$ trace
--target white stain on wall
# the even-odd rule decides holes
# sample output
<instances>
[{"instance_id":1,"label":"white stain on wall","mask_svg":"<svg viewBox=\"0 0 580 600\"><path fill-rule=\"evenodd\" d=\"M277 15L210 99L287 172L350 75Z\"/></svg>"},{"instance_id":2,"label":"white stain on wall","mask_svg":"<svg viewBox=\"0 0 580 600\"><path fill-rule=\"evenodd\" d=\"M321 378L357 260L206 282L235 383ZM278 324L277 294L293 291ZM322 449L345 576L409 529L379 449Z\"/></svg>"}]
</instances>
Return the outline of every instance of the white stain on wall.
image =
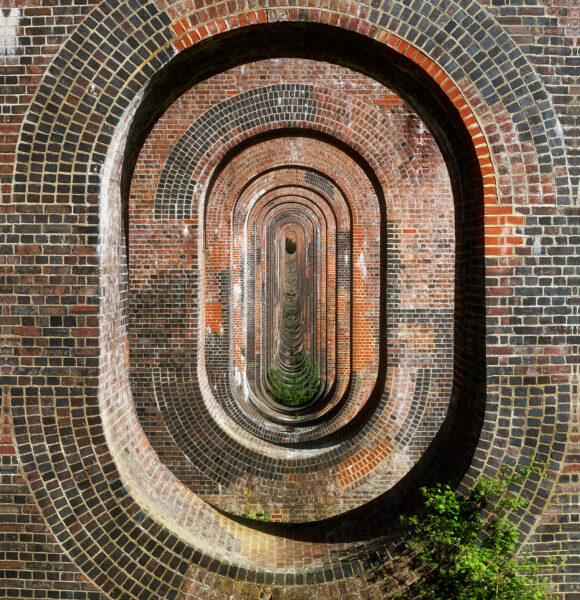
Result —
<instances>
[{"instance_id":1,"label":"white stain on wall","mask_svg":"<svg viewBox=\"0 0 580 600\"><path fill-rule=\"evenodd\" d=\"M19 43L17 32L17 28L19 23L20 14L20 10L16 8L9 9L0 9L0 64L13 64L17 62Z\"/></svg>"},{"instance_id":2,"label":"white stain on wall","mask_svg":"<svg viewBox=\"0 0 580 600\"><path fill-rule=\"evenodd\" d=\"M357 261L357 267L359 268L361 273L364 279L367 275L367 270L364 258L364 254L361 252Z\"/></svg>"}]
</instances>

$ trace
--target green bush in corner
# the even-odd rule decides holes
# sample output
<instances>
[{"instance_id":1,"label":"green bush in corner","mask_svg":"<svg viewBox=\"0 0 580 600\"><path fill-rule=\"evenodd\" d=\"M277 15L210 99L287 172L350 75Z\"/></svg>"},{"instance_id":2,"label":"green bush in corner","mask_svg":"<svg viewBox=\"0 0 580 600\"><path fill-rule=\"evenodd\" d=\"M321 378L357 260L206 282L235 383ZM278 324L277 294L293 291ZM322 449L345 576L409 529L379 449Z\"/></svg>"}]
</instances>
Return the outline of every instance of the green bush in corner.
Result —
<instances>
[{"instance_id":1,"label":"green bush in corner","mask_svg":"<svg viewBox=\"0 0 580 600\"><path fill-rule=\"evenodd\" d=\"M425 513L401 519L411 530L410 548L418 563L418 569L422 575L412 587L409 597L430 600L546 600L552 597L544 577L538 571L544 563L563 565L563 560L549 559L542 564L528 558L515 556L519 536L517 527L510 519L517 511L527 506L529 501L514 493L533 473L542 473L540 466L519 469L510 476L505 470L495 478L483 477L463 496L444 484L422 489Z\"/></svg>"}]
</instances>

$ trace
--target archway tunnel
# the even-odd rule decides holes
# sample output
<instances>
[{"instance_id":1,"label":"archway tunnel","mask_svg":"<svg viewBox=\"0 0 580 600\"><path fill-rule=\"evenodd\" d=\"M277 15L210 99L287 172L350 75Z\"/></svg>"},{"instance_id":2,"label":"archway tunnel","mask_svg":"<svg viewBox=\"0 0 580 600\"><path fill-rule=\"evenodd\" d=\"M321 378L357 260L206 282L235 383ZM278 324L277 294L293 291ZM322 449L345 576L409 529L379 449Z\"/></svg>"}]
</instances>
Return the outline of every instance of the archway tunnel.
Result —
<instances>
[{"instance_id":1,"label":"archway tunnel","mask_svg":"<svg viewBox=\"0 0 580 600\"><path fill-rule=\"evenodd\" d=\"M501 431L495 356L506 354L502 339L486 336L486 321L508 308L484 270L508 279L526 247L515 228L523 224L521 188L534 189L534 159L522 133L527 121L507 115L483 82L469 59L487 39L484 27L474 18L452 63L441 48L454 42L451 26L421 33L403 12L395 23L377 8L357 17L307 9L238 11L200 26L183 2L162 9L153 2L135 12L125 3L101 2L103 26L109 23L106 8L129 32L122 51L111 52L109 33L73 38L58 60L72 90L61 111L39 93L26 124L21 156L33 156L17 166L16 189L33 197L39 184L54 189L55 173L67 185L80 222L88 214L100 237L79 248L77 275L98 280L98 328L75 330L75 369L63 377L56 405L66 440L57 448L39 395L16 396L16 435L27 479L40 509L71 559L109 596L121 598L209 598L258 596L270 585L302 599L336 593L354 599L381 586L368 575L397 557L401 515L417 506L420 487L441 480L457 486L518 453ZM37 162L35 153L57 139L64 143L62 153ZM536 506L543 506L547 482L529 485ZM88 88L82 71L89 54L98 87ZM527 455L548 452L539 438L526 437ZM71 167L71 155L83 156L91 149L82 173ZM87 357L98 346L98 376L82 369L95 366ZM47 456L58 456L56 471L47 469ZM517 174L512 187L506 183L509 168ZM82 27L100 27L93 16Z\"/></svg>"},{"instance_id":2,"label":"archway tunnel","mask_svg":"<svg viewBox=\"0 0 580 600\"><path fill-rule=\"evenodd\" d=\"M128 241L128 292L131 401L140 426L160 461L197 497L234 519L245 514L268 514L272 521L291 523L310 536L319 522L351 510L350 521L369 523L369 505L392 507L383 513L384 532L395 530L400 508L417 494L418 482L461 479L477 442L483 407L483 182L472 138L454 104L416 64L387 47L329 27L279 24L252 30L251 45L242 31L184 51L154 79L136 112L125 150L122 181ZM235 52L219 52L222 42Z\"/></svg>"}]
</instances>

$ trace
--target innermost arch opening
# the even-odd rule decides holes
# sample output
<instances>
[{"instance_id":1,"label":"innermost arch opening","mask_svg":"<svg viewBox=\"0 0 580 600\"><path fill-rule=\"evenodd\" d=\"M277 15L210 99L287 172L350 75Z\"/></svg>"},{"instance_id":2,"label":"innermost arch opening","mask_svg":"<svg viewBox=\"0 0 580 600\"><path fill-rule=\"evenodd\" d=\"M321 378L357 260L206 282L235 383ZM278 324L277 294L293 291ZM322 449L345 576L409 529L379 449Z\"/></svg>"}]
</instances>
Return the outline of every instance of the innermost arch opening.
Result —
<instances>
[{"instance_id":1,"label":"innermost arch opening","mask_svg":"<svg viewBox=\"0 0 580 600\"><path fill-rule=\"evenodd\" d=\"M285 240L285 250L287 254L291 255L295 253L296 251L296 240L291 237L286 237Z\"/></svg>"},{"instance_id":2,"label":"innermost arch opening","mask_svg":"<svg viewBox=\"0 0 580 600\"><path fill-rule=\"evenodd\" d=\"M318 365L310 349L312 328L308 326L308 306L314 303L315 290L312 288L317 276L308 277L306 270L308 266L304 260L304 244L300 244L300 248L297 252L297 242L295 236L283 236L284 249L278 269L274 271L274 277L279 277L279 282L273 284L275 289L279 290L279 297L274 299L279 313L276 324L273 365L267 374L267 387L271 400L284 407L301 407L313 401L321 388Z\"/></svg>"},{"instance_id":3,"label":"innermost arch opening","mask_svg":"<svg viewBox=\"0 0 580 600\"><path fill-rule=\"evenodd\" d=\"M327 248L320 248L319 238L326 238L326 222L319 207L299 196L274 194L266 201L263 210L266 218L251 218L256 230L256 243L261 243L264 251L259 265L256 260L255 270L262 270L265 292L262 296L261 312L264 316L263 325L265 340L262 353L264 363L257 385L263 392L264 400L272 404L278 412L291 413L310 407L325 391L321 381L327 379L326 364L321 361L321 346L328 345L328 333L325 321L320 317L326 308L321 302L319 295L326 282L326 262L320 259L326 257ZM302 191L298 188L281 188L287 190Z\"/></svg>"}]
</instances>

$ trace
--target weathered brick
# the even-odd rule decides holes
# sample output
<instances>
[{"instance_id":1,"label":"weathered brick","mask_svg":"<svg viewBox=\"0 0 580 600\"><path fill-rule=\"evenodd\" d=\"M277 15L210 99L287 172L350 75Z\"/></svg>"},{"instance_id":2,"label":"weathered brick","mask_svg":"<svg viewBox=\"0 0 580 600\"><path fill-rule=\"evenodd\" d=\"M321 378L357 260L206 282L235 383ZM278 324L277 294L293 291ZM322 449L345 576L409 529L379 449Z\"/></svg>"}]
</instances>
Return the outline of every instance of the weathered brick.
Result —
<instances>
[{"instance_id":1,"label":"weathered brick","mask_svg":"<svg viewBox=\"0 0 580 600\"><path fill-rule=\"evenodd\" d=\"M523 547L535 556L568 555L568 567L548 573L559 597L576 598L579 354L578 145L580 111L576 110L577 11L572 0L543 3L479 0L402 3L291 1L282 7L226 2L92 0L81 3L14 0L1 9L4 71L0 136L0 291L3 296L1 479L6 498L0 516L9 529L2 546L3 597L150 598L379 598L405 590L392 574L408 568L393 549L400 511L413 507L419 486L441 479L470 484L477 475L538 458L550 464L545 476L527 485L531 506L518 517ZM300 285L311 324L303 339L314 350L332 390L326 401L298 419L277 416L260 391L276 338L275 247L289 230L296 233L306 276ZM265 509L278 521L312 521L296 531L244 520L239 514ZM259 400L246 398L244 377Z\"/></svg>"}]
</instances>

